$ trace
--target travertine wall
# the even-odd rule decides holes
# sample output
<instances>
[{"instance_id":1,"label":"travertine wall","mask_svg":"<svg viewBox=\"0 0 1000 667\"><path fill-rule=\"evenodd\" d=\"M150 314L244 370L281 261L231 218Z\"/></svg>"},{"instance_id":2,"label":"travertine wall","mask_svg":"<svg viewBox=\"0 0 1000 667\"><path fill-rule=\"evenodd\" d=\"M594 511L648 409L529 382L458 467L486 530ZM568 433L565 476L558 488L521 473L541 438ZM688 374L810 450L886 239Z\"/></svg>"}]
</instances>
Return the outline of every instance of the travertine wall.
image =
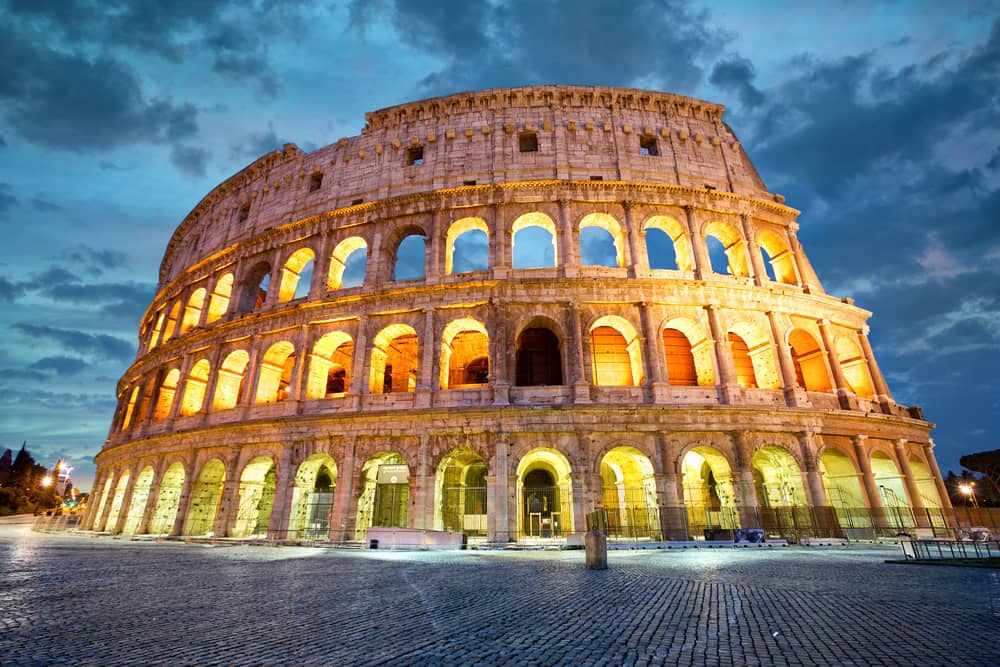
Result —
<instances>
[{"instance_id":1,"label":"travertine wall","mask_svg":"<svg viewBox=\"0 0 1000 667\"><path fill-rule=\"evenodd\" d=\"M564 532L583 530L584 513L607 502L613 474L657 508L692 507L690 453L704 456L730 491L718 494L749 522L749 511L777 504L828 508L834 467L860 480L852 502L880 509L891 477L897 499L915 510L947 503L922 414L894 402L867 342L867 311L825 294L796 237L798 212L768 192L725 123L720 106L660 93L622 89L538 87L462 94L369 113L363 134L304 155L292 145L262 158L212 191L181 224L164 257L160 288L141 325L139 355L119 384L119 407L102 453L88 526L112 531L247 534L258 515L273 536L293 531L322 464L335 479L327 529L332 539L359 538L372 519L375 464L408 466L405 522L417 528L442 527L445 467L486 465L483 511L490 540L516 539L533 531L525 488L529 472L544 471L560 494L560 510L544 515ZM559 367L561 383L537 385L523 373L522 333L545 329L557 342L546 362ZM553 265L523 269L516 263L518 232L526 226L552 233ZM455 239L468 232L485 233L489 260L476 271L452 272ZM425 238L423 278L395 280L397 249L405 237ZM590 227L607 231L618 259L607 266L587 265L579 236ZM349 251L361 248L367 257L363 284L343 288L340 280ZM488 374L457 384L448 364L472 363L473 350L486 351ZM649 250L650 235L665 233L674 247L671 268ZM707 243L713 237L727 249L728 269L713 269ZM314 272L306 296L295 298L297 280L311 260Z\"/></svg>"}]
</instances>

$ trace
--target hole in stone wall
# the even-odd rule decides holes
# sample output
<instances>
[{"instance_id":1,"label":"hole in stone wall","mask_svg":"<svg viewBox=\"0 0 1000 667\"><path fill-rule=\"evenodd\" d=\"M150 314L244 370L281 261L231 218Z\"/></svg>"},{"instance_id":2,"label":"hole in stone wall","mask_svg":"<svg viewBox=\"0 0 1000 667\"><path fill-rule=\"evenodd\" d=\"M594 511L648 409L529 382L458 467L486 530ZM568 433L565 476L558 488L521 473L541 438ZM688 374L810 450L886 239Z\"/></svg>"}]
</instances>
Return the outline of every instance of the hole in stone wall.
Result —
<instances>
[{"instance_id":1,"label":"hole in stone wall","mask_svg":"<svg viewBox=\"0 0 1000 667\"><path fill-rule=\"evenodd\" d=\"M533 132L521 132L518 138L519 146L519 150L521 153L532 152L538 152L539 146L537 134Z\"/></svg>"}]
</instances>

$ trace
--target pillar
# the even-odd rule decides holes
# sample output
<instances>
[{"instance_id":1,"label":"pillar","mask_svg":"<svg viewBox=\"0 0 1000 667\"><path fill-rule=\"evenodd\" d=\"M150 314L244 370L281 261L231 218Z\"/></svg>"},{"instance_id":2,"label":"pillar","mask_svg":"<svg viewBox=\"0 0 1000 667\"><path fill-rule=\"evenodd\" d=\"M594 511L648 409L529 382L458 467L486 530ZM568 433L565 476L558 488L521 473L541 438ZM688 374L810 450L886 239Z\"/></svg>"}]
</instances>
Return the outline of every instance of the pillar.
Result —
<instances>
[{"instance_id":1,"label":"pillar","mask_svg":"<svg viewBox=\"0 0 1000 667\"><path fill-rule=\"evenodd\" d=\"M359 319L351 370L351 376L349 380L349 394L356 396L369 392L370 368L370 355L368 351L367 331L368 321L367 317L363 316Z\"/></svg>"},{"instance_id":2,"label":"pillar","mask_svg":"<svg viewBox=\"0 0 1000 667\"><path fill-rule=\"evenodd\" d=\"M640 318L642 329L642 334L645 339L645 345L643 351L645 357L648 361L649 373L649 381L652 387L655 402L658 388L668 388L668 373L665 363L662 338L659 334L658 327L653 323L648 302L639 302Z\"/></svg>"},{"instance_id":3,"label":"pillar","mask_svg":"<svg viewBox=\"0 0 1000 667\"><path fill-rule=\"evenodd\" d=\"M638 278L648 276L649 270L648 254L642 241L642 234L636 222L632 203L624 200L621 204L624 211L631 267L631 275Z\"/></svg>"},{"instance_id":4,"label":"pillar","mask_svg":"<svg viewBox=\"0 0 1000 667\"><path fill-rule=\"evenodd\" d=\"M293 496L295 488L295 474L298 462L293 457L299 445L303 445L306 443L293 443L284 446L277 464L275 497L268 526L268 540L281 540L289 538L288 529Z\"/></svg>"},{"instance_id":5,"label":"pillar","mask_svg":"<svg viewBox=\"0 0 1000 667\"><path fill-rule=\"evenodd\" d=\"M885 414L892 414L892 406L894 401L886 382L878 366L868 337L869 328L866 324L858 336L868 367L874 386L877 400Z\"/></svg>"},{"instance_id":6,"label":"pillar","mask_svg":"<svg viewBox=\"0 0 1000 667\"><path fill-rule=\"evenodd\" d=\"M836 391L841 408L847 410L857 410L857 399L844 374L839 362L830 328L829 320L819 319L818 325L829 363L833 376Z\"/></svg>"},{"instance_id":7,"label":"pillar","mask_svg":"<svg viewBox=\"0 0 1000 667\"><path fill-rule=\"evenodd\" d=\"M926 457L929 467L934 478L935 485L937 489L942 507L949 511L954 510L949 495L935 457L933 453L934 444L932 439L926 449Z\"/></svg>"},{"instance_id":8,"label":"pillar","mask_svg":"<svg viewBox=\"0 0 1000 667\"><path fill-rule=\"evenodd\" d=\"M904 484L907 493L909 504L918 528L930 528L929 517L924 505L918 486L909 462L906 439L896 439L894 443L894 450L899 468L903 476Z\"/></svg>"},{"instance_id":9,"label":"pillar","mask_svg":"<svg viewBox=\"0 0 1000 667\"><path fill-rule=\"evenodd\" d=\"M494 472L492 476L487 477L488 535L488 542L509 542L512 538L510 530L510 507L511 497L508 491L510 486L509 471L509 445L504 434L498 432L495 447Z\"/></svg>"},{"instance_id":10,"label":"pillar","mask_svg":"<svg viewBox=\"0 0 1000 667\"><path fill-rule=\"evenodd\" d=\"M231 454L226 470L226 475L223 486L223 492L213 525L213 531L218 538L228 536L231 527L238 512L240 500L240 488L239 471L237 466L239 454L237 450Z\"/></svg>"},{"instance_id":11,"label":"pillar","mask_svg":"<svg viewBox=\"0 0 1000 667\"><path fill-rule=\"evenodd\" d=\"M818 470L817 460L818 448L815 442L815 435L809 431L798 433L798 439L802 458L805 464L806 487L813 507L825 507L830 505L822 478L822 473Z\"/></svg>"},{"instance_id":12,"label":"pillar","mask_svg":"<svg viewBox=\"0 0 1000 667\"><path fill-rule=\"evenodd\" d=\"M180 494L178 500L178 506L173 525L169 532L169 536L178 536L183 534L189 510L191 491L195 475L194 457L192 457L185 469L185 473Z\"/></svg>"},{"instance_id":13,"label":"pillar","mask_svg":"<svg viewBox=\"0 0 1000 667\"><path fill-rule=\"evenodd\" d=\"M425 266L425 284L434 284L440 282L445 264L442 260L443 255L447 249L443 247L441 229L443 213L439 210L435 210L432 215L431 236L426 242L425 252L427 259Z\"/></svg>"},{"instance_id":14,"label":"pillar","mask_svg":"<svg viewBox=\"0 0 1000 667\"><path fill-rule=\"evenodd\" d=\"M114 526L108 527L108 532L115 534L121 533L126 523L130 508L136 481L141 469L137 464L138 470L130 471L129 476L123 496L123 500Z\"/></svg>"},{"instance_id":15,"label":"pillar","mask_svg":"<svg viewBox=\"0 0 1000 667\"><path fill-rule=\"evenodd\" d=\"M797 382L792 355L784 336L778 324L775 312L770 310L766 312L775 344L786 402L791 407L800 407L808 405L808 399L803 388L799 387Z\"/></svg>"},{"instance_id":16,"label":"pillar","mask_svg":"<svg viewBox=\"0 0 1000 667\"><path fill-rule=\"evenodd\" d=\"M418 350L420 357L416 389L415 407L429 407L431 402L431 393L439 386L435 379L435 369L437 369L440 356L441 346L435 331L435 316L434 307L424 309L424 326L420 337Z\"/></svg>"},{"instance_id":17,"label":"pillar","mask_svg":"<svg viewBox=\"0 0 1000 667\"><path fill-rule=\"evenodd\" d=\"M571 352L567 357L566 362L569 372L569 382L573 387L574 403L590 403L590 384L586 382L584 375L585 361L584 357L582 328L578 306L574 303L569 303L569 331L570 339L569 343Z\"/></svg>"},{"instance_id":18,"label":"pillar","mask_svg":"<svg viewBox=\"0 0 1000 667\"><path fill-rule=\"evenodd\" d=\"M508 231L499 204L493 204L490 210L492 219L489 225L490 233L490 239L492 243L492 260L490 264L493 269L493 276L497 279L504 279L511 266L510 248Z\"/></svg>"},{"instance_id":19,"label":"pillar","mask_svg":"<svg viewBox=\"0 0 1000 667\"><path fill-rule=\"evenodd\" d=\"M577 276L580 261L576 243L573 225L570 218L569 203L564 199L560 199L558 203L559 207L559 243L560 249L559 256L560 274L569 277Z\"/></svg>"},{"instance_id":20,"label":"pillar","mask_svg":"<svg viewBox=\"0 0 1000 667\"><path fill-rule=\"evenodd\" d=\"M752 458L748 449L749 445L743 432L733 432L731 436L736 456L737 468L734 472L734 487L738 500L738 509L740 524L742 528L760 527L759 510L759 504L754 483L752 467Z\"/></svg>"},{"instance_id":21,"label":"pillar","mask_svg":"<svg viewBox=\"0 0 1000 667\"><path fill-rule=\"evenodd\" d=\"M736 373L731 351L728 345L727 330L723 327L718 310L718 306L708 305L704 307L707 312L719 375L717 381L720 391L720 398L723 402L731 404L737 401L740 396L739 387L736 380Z\"/></svg>"},{"instance_id":22,"label":"pillar","mask_svg":"<svg viewBox=\"0 0 1000 667\"><path fill-rule=\"evenodd\" d=\"M877 528L885 528L887 524L884 510L882 506L877 484L871 469L869 457L864 445L867 435L854 435L852 441L857 460L862 473L863 486L874 525Z\"/></svg>"},{"instance_id":23,"label":"pillar","mask_svg":"<svg viewBox=\"0 0 1000 667\"><path fill-rule=\"evenodd\" d=\"M334 501L331 509L330 532L330 541L345 541L349 540L350 518L352 514L353 492L355 473L355 445L353 441L345 447L343 460L338 466L337 477L334 490Z\"/></svg>"},{"instance_id":24,"label":"pillar","mask_svg":"<svg viewBox=\"0 0 1000 667\"><path fill-rule=\"evenodd\" d=\"M150 486L142 517L136 531L136 534L145 534L149 532L149 526L158 503L162 481L162 477L167 468L164 457L161 457L155 470L154 477Z\"/></svg>"},{"instance_id":25,"label":"pillar","mask_svg":"<svg viewBox=\"0 0 1000 667\"><path fill-rule=\"evenodd\" d=\"M746 240L746 249L749 255L749 263L753 272L753 278L754 284L759 286L764 284L768 279L768 277L762 254L756 238L755 231L750 217L746 215L741 215L741 224L744 237Z\"/></svg>"},{"instance_id":26,"label":"pillar","mask_svg":"<svg viewBox=\"0 0 1000 667\"><path fill-rule=\"evenodd\" d=\"M822 293L820 286L812 281L810 277L813 273L807 269L807 264L804 253L795 233L799 227L798 223L792 222L786 227L786 238L789 246L789 250L792 254L795 268L799 278L800 283L806 293Z\"/></svg>"},{"instance_id":27,"label":"pillar","mask_svg":"<svg viewBox=\"0 0 1000 667\"><path fill-rule=\"evenodd\" d=\"M694 211L694 207L686 205L684 209L686 213L693 253L695 278L699 280L703 280L713 272L704 234L701 228Z\"/></svg>"}]
</instances>

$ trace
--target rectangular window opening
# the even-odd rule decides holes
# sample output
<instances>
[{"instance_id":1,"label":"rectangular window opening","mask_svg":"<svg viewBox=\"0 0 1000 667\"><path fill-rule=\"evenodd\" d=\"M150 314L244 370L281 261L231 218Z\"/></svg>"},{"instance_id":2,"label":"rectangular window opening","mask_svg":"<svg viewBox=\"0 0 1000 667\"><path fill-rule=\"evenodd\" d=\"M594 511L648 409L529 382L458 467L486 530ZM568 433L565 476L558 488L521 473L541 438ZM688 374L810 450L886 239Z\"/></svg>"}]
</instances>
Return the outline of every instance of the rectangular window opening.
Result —
<instances>
[{"instance_id":1,"label":"rectangular window opening","mask_svg":"<svg viewBox=\"0 0 1000 667\"><path fill-rule=\"evenodd\" d=\"M250 211L250 204L245 204L240 208L238 221L242 222L248 219Z\"/></svg>"},{"instance_id":2,"label":"rectangular window opening","mask_svg":"<svg viewBox=\"0 0 1000 667\"><path fill-rule=\"evenodd\" d=\"M597 175L593 175L589 177L591 181L603 181L603 176Z\"/></svg>"},{"instance_id":3,"label":"rectangular window opening","mask_svg":"<svg viewBox=\"0 0 1000 667\"><path fill-rule=\"evenodd\" d=\"M532 152L538 152L539 148L538 137L536 133L532 132L522 132L519 136L519 149L521 153Z\"/></svg>"},{"instance_id":4,"label":"rectangular window opening","mask_svg":"<svg viewBox=\"0 0 1000 667\"><path fill-rule=\"evenodd\" d=\"M466 180L462 182L464 186L474 186L478 183L477 182L476 180Z\"/></svg>"},{"instance_id":5,"label":"rectangular window opening","mask_svg":"<svg viewBox=\"0 0 1000 667\"><path fill-rule=\"evenodd\" d=\"M658 156L659 154L657 142L656 138L652 136L644 136L640 138L640 152L642 155L653 156Z\"/></svg>"},{"instance_id":6,"label":"rectangular window opening","mask_svg":"<svg viewBox=\"0 0 1000 667\"><path fill-rule=\"evenodd\" d=\"M323 172L314 172L311 177L309 187L309 192L314 192L320 189L322 185L323 176Z\"/></svg>"},{"instance_id":7,"label":"rectangular window opening","mask_svg":"<svg viewBox=\"0 0 1000 667\"><path fill-rule=\"evenodd\" d=\"M422 146L410 147L407 152L407 165L412 166L419 166L424 164L424 151Z\"/></svg>"},{"instance_id":8,"label":"rectangular window opening","mask_svg":"<svg viewBox=\"0 0 1000 667\"><path fill-rule=\"evenodd\" d=\"M363 198L360 198L352 200L351 204L352 206L359 205L363 203Z\"/></svg>"}]
</instances>

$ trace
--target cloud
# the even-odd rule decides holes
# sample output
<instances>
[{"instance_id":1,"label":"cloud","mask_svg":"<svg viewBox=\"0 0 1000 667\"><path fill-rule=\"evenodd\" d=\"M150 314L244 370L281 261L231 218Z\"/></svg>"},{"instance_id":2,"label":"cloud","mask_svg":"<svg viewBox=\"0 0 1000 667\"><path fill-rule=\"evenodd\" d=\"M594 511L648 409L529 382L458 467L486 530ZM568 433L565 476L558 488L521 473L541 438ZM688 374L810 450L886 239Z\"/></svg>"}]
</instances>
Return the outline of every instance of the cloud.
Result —
<instances>
[{"instance_id":1,"label":"cloud","mask_svg":"<svg viewBox=\"0 0 1000 667\"><path fill-rule=\"evenodd\" d=\"M583 4L569 0L539 3L529 0L483 4L461 0L372 3L365 0L355 0L349 7L350 27L362 33L384 19L394 28L400 40L417 51L439 57L445 62L442 68L424 77L419 84L421 93L438 94L460 90L558 82L597 85L638 85L679 91L692 91L704 76L698 61L715 53L730 40L730 35L712 27L708 12L676 0L639 0L624 3L611 0L597 0Z\"/></svg>"},{"instance_id":2,"label":"cloud","mask_svg":"<svg viewBox=\"0 0 1000 667\"><path fill-rule=\"evenodd\" d=\"M251 132L240 137L232 143L230 158L235 159L242 159L255 160L261 156L280 148L290 141L279 139L275 132L273 124L269 122L266 130Z\"/></svg>"},{"instance_id":3,"label":"cloud","mask_svg":"<svg viewBox=\"0 0 1000 667\"><path fill-rule=\"evenodd\" d=\"M112 162L108 161L101 161L98 165L99 169L103 171L131 171L136 168L133 166L120 166Z\"/></svg>"},{"instance_id":4,"label":"cloud","mask_svg":"<svg viewBox=\"0 0 1000 667\"><path fill-rule=\"evenodd\" d=\"M92 334L77 330L62 329L53 327L33 325L24 323L15 323L10 327L22 335L32 338L42 338L55 341L69 351L105 360L127 362L132 360L135 355L135 346L131 343L116 337L104 334Z\"/></svg>"},{"instance_id":5,"label":"cloud","mask_svg":"<svg viewBox=\"0 0 1000 667\"><path fill-rule=\"evenodd\" d=\"M170 160L173 165L182 171L193 176L205 176L207 163L211 155L210 151L202 147L178 145L172 149L170 156Z\"/></svg>"},{"instance_id":6,"label":"cloud","mask_svg":"<svg viewBox=\"0 0 1000 667\"><path fill-rule=\"evenodd\" d=\"M0 302L11 303L25 294L26 290L22 284L12 282L0 276Z\"/></svg>"},{"instance_id":7,"label":"cloud","mask_svg":"<svg viewBox=\"0 0 1000 667\"><path fill-rule=\"evenodd\" d=\"M753 81L755 74L753 65L750 60L731 53L725 60L720 61L715 64L709 78L710 83L720 88L733 90L738 96L743 105L749 109L758 107L765 102L764 94L754 86Z\"/></svg>"},{"instance_id":8,"label":"cloud","mask_svg":"<svg viewBox=\"0 0 1000 667\"><path fill-rule=\"evenodd\" d=\"M31 364L28 368L43 371L52 371L61 376L69 376L76 375L88 367L87 363L77 358L64 356L52 356L50 357L45 357Z\"/></svg>"},{"instance_id":9,"label":"cloud","mask_svg":"<svg viewBox=\"0 0 1000 667\"><path fill-rule=\"evenodd\" d=\"M11 194L11 187L9 183L0 182L0 217L5 217L8 212L18 203L18 199Z\"/></svg>"},{"instance_id":10,"label":"cloud","mask_svg":"<svg viewBox=\"0 0 1000 667\"><path fill-rule=\"evenodd\" d=\"M128 257L124 252L107 248L94 248L81 243L73 248L68 249L59 254L59 258L86 265L90 267L106 270L128 267Z\"/></svg>"},{"instance_id":11,"label":"cloud","mask_svg":"<svg viewBox=\"0 0 1000 667\"><path fill-rule=\"evenodd\" d=\"M39 211L45 212L62 210L62 207L39 197L33 197L30 201L34 208Z\"/></svg>"}]
</instances>

